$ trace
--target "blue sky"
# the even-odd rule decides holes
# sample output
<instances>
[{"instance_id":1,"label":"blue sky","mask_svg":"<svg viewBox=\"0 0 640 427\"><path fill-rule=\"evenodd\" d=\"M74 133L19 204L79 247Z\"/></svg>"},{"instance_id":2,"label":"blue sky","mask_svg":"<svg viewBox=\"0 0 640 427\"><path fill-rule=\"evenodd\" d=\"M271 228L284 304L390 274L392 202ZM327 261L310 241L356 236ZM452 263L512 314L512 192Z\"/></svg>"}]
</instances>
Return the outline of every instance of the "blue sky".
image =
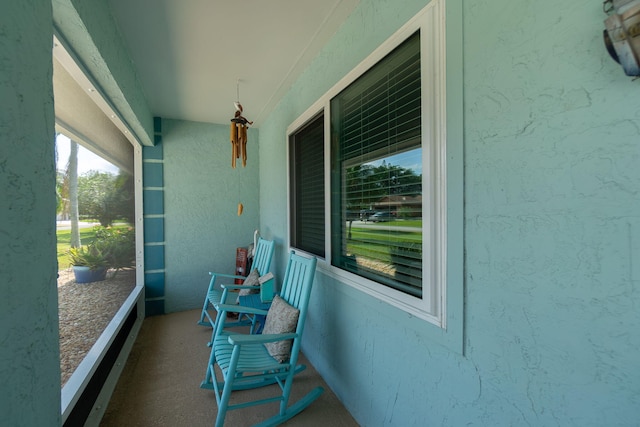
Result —
<instances>
[{"instance_id":1,"label":"blue sky","mask_svg":"<svg viewBox=\"0 0 640 427\"><path fill-rule=\"evenodd\" d=\"M81 145L79 145L78 156L78 174L81 175L91 170L95 170L107 172L114 174L118 174L119 170L118 167L103 159ZM58 157L57 168L60 171L65 171L68 161L70 150L70 142L69 138L61 134L59 134L56 141Z\"/></svg>"},{"instance_id":2,"label":"blue sky","mask_svg":"<svg viewBox=\"0 0 640 427\"><path fill-rule=\"evenodd\" d=\"M419 148L393 155L372 162L366 163L375 166L379 166L384 161L389 164L402 167L408 169L412 169L416 175L422 174L422 149Z\"/></svg>"}]
</instances>

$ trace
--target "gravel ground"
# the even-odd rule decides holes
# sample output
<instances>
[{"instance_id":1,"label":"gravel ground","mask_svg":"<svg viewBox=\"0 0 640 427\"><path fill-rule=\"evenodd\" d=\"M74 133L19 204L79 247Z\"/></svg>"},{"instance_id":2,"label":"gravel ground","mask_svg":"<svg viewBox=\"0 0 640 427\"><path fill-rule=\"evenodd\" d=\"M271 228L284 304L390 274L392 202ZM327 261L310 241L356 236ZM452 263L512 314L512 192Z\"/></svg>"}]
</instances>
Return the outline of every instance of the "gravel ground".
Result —
<instances>
[{"instance_id":1,"label":"gravel ground","mask_svg":"<svg viewBox=\"0 0 640 427\"><path fill-rule=\"evenodd\" d=\"M91 348L135 286L135 269L120 270L114 279L112 270L108 272L107 279L103 281L83 284L75 283L72 269L59 271L58 286L61 380L63 386Z\"/></svg>"}]
</instances>

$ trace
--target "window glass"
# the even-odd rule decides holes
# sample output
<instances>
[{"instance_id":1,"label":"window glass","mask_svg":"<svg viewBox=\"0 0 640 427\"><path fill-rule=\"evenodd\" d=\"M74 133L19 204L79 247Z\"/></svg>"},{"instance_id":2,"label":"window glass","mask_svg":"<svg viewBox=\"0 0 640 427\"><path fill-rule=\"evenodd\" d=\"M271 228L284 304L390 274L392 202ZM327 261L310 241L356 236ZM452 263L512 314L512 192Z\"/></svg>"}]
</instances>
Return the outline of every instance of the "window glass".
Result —
<instances>
[{"instance_id":1,"label":"window glass","mask_svg":"<svg viewBox=\"0 0 640 427\"><path fill-rule=\"evenodd\" d=\"M297 248L321 257L325 257L325 211L324 144L324 115L321 114L290 136L290 180L291 190L290 194L291 218L291 244Z\"/></svg>"},{"instance_id":2,"label":"window glass","mask_svg":"<svg viewBox=\"0 0 640 427\"><path fill-rule=\"evenodd\" d=\"M422 297L422 174L420 36L418 31L331 100L331 224L332 264L338 267L416 297Z\"/></svg>"}]
</instances>

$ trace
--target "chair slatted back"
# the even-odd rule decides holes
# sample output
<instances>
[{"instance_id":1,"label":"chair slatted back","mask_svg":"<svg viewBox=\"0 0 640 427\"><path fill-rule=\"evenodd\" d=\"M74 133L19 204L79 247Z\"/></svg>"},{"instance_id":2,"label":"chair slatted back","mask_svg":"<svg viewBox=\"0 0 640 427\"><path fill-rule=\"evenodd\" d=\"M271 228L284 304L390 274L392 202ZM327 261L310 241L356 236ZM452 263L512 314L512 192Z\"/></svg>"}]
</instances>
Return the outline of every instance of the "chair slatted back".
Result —
<instances>
[{"instance_id":1,"label":"chair slatted back","mask_svg":"<svg viewBox=\"0 0 640 427\"><path fill-rule=\"evenodd\" d=\"M286 271L280 293L280 297L286 301L292 306L300 310L300 315L296 331L300 333L303 329L310 296L312 284L314 279L317 260L315 257L308 258L297 254L291 250Z\"/></svg>"},{"instance_id":2,"label":"chair slatted back","mask_svg":"<svg viewBox=\"0 0 640 427\"><path fill-rule=\"evenodd\" d=\"M260 237L256 245L256 248L252 266L252 270L257 269L260 276L261 276L269 272L270 266L272 260L275 247L275 241L271 240L272 241L266 240Z\"/></svg>"}]
</instances>

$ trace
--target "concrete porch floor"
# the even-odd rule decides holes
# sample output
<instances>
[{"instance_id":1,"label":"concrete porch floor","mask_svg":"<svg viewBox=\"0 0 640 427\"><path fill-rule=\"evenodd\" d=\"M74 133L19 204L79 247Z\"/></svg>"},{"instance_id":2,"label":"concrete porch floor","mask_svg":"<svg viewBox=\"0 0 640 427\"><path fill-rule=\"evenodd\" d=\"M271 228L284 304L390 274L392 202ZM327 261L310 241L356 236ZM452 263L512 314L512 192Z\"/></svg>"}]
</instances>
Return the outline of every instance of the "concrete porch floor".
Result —
<instances>
[{"instance_id":1,"label":"concrete porch floor","mask_svg":"<svg viewBox=\"0 0 640 427\"><path fill-rule=\"evenodd\" d=\"M204 377L210 351L206 344L210 338L211 329L196 325L201 310L183 312L151 317L145 319L101 423L101 427L202 426L213 426L217 412L217 407L213 390L202 390L199 386ZM326 391L303 412L284 424L288 426L342 426L349 427L358 425L304 356L302 354L299 363L307 364L307 369L296 376L290 402L294 402L319 384ZM279 404L273 403L227 412L225 426L251 426L277 413ZM264 388L234 393L238 399L249 394L253 398L274 395L279 389L277 384Z\"/></svg>"}]
</instances>

